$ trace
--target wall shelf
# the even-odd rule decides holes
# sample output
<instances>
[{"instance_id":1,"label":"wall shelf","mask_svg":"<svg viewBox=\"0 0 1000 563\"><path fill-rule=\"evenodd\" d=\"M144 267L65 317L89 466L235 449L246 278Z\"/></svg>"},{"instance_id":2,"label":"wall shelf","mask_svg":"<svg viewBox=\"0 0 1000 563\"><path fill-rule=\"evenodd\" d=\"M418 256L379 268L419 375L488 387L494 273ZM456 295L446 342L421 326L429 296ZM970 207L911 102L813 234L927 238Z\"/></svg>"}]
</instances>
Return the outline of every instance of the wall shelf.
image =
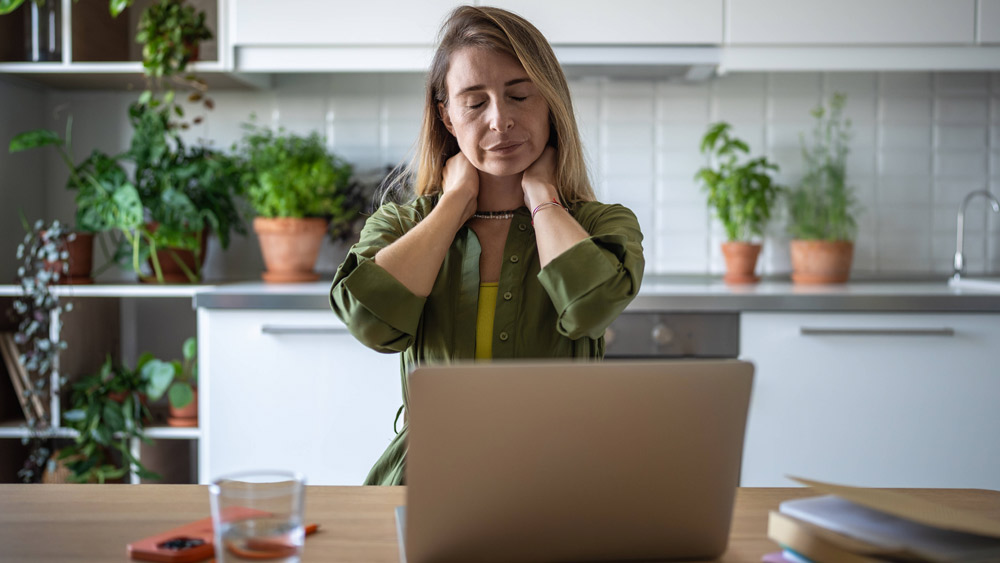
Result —
<instances>
[{"instance_id":1,"label":"wall shelf","mask_svg":"<svg viewBox=\"0 0 1000 563\"><path fill-rule=\"evenodd\" d=\"M201 428L193 427L148 426L145 430L145 434L148 438L155 439L188 440L196 440L201 438ZM9 438L24 438L31 437L32 433L25 427L24 421L6 421L0 423L0 439ZM72 439L79 435L77 431L70 428L60 427L50 429L36 433L39 438L63 438Z\"/></svg>"}]
</instances>

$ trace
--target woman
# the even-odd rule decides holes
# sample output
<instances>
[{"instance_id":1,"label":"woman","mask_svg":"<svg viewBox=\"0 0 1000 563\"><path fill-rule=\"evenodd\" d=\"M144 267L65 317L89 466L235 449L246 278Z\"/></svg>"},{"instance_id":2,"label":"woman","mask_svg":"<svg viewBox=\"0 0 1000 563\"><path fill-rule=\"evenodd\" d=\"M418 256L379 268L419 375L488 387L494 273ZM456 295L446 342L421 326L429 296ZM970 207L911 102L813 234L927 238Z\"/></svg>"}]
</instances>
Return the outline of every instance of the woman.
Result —
<instances>
[{"instance_id":1,"label":"woman","mask_svg":"<svg viewBox=\"0 0 1000 563\"><path fill-rule=\"evenodd\" d=\"M445 23L428 78L424 118L412 175L416 198L408 204L384 204L367 221L360 238L338 270L331 291L331 307L362 343L383 353L401 352L403 410L407 403L406 374L419 364L495 358L603 358L603 332L638 292L644 267L639 226L633 213L622 206L597 203L589 183L565 77L547 41L528 21L501 9L464 6L456 9ZM395 485L404 483L407 425L403 427L369 474L365 484Z\"/></svg>"}]
</instances>

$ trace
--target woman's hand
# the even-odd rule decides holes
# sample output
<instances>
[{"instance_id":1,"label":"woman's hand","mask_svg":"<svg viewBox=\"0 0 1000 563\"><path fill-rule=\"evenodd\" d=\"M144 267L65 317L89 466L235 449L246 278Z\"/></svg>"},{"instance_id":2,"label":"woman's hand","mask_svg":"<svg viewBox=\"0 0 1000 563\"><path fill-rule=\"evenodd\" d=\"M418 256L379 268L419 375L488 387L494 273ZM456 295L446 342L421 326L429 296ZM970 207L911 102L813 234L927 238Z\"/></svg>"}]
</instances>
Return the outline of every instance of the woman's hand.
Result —
<instances>
[{"instance_id":1,"label":"woman's hand","mask_svg":"<svg viewBox=\"0 0 1000 563\"><path fill-rule=\"evenodd\" d=\"M558 199L558 191L555 185L555 174L557 163L557 152L555 148L547 146L537 160L524 171L521 182L524 193L524 201L529 210L541 203Z\"/></svg>"},{"instance_id":2,"label":"woman's hand","mask_svg":"<svg viewBox=\"0 0 1000 563\"><path fill-rule=\"evenodd\" d=\"M462 223L470 219L477 209L479 185L478 171L463 154L460 152L448 159L443 169L442 198L457 198L465 203L464 212Z\"/></svg>"}]
</instances>

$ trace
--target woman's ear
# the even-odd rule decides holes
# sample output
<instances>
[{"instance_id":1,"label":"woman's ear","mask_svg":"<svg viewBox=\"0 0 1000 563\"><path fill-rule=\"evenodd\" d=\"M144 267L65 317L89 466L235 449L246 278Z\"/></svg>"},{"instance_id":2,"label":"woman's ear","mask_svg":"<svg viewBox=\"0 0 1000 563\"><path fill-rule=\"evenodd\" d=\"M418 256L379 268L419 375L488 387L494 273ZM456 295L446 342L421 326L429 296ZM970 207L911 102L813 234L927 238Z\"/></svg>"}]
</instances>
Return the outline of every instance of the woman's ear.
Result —
<instances>
[{"instance_id":1,"label":"woman's ear","mask_svg":"<svg viewBox=\"0 0 1000 563\"><path fill-rule=\"evenodd\" d=\"M455 135L448 111L446 106L443 102L439 102L437 106L440 118L448 131L454 136Z\"/></svg>"}]
</instances>

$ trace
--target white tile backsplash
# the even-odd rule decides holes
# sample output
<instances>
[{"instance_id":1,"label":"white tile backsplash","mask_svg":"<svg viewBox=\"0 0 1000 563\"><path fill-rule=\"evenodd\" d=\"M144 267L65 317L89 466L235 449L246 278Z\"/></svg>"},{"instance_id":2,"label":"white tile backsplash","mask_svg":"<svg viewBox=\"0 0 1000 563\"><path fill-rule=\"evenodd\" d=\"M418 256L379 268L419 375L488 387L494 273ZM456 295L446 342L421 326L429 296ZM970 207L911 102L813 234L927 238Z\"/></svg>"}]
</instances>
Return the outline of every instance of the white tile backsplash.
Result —
<instances>
[{"instance_id":1,"label":"white tile backsplash","mask_svg":"<svg viewBox=\"0 0 1000 563\"><path fill-rule=\"evenodd\" d=\"M970 97L937 98L935 102L935 121L940 124L983 124L989 119L989 101L984 97Z\"/></svg>"},{"instance_id":2,"label":"white tile backsplash","mask_svg":"<svg viewBox=\"0 0 1000 563\"><path fill-rule=\"evenodd\" d=\"M675 97L671 97L671 90L661 90L657 101L657 116L661 121L671 124L686 124L690 123L701 124L709 122L710 98L707 91L696 96L692 96L686 93Z\"/></svg>"},{"instance_id":3,"label":"white tile backsplash","mask_svg":"<svg viewBox=\"0 0 1000 563\"><path fill-rule=\"evenodd\" d=\"M907 203L928 206L932 201L932 181L928 176L920 175L912 175L908 176L882 176L878 178L877 197L878 205L895 205Z\"/></svg>"},{"instance_id":4,"label":"white tile backsplash","mask_svg":"<svg viewBox=\"0 0 1000 563\"><path fill-rule=\"evenodd\" d=\"M928 95L923 97L897 96L881 96L879 111L882 123L889 124L914 124L929 126L932 120L933 99Z\"/></svg>"},{"instance_id":5,"label":"white tile backsplash","mask_svg":"<svg viewBox=\"0 0 1000 563\"><path fill-rule=\"evenodd\" d=\"M925 149L931 149L933 140L932 129L926 126L917 125L884 124L878 129L880 137L880 148L884 150Z\"/></svg>"},{"instance_id":6,"label":"white tile backsplash","mask_svg":"<svg viewBox=\"0 0 1000 563\"><path fill-rule=\"evenodd\" d=\"M852 103L856 100L861 99L869 99L874 104L874 95L878 86L878 75L875 73L869 73L842 72L838 73L831 73L824 75L824 91L828 93L837 92L842 92L847 94Z\"/></svg>"},{"instance_id":7,"label":"white tile backsplash","mask_svg":"<svg viewBox=\"0 0 1000 563\"><path fill-rule=\"evenodd\" d=\"M979 96L988 95L990 88L990 74L986 73L966 72L943 72L937 74L935 78L935 87L937 92L944 94L971 94Z\"/></svg>"},{"instance_id":8,"label":"white tile backsplash","mask_svg":"<svg viewBox=\"0 0 1000 563\"><path fill-rule=\"evenodd\" d=\"M893 176L906 175L914 175L929 176L932 171L932 151L912 150L899 151L895 150L885 150L879 152L878 170L880 174Z\"/></svg>"},{"instance_id":9,"label":"white tile backsplash","mask_svg":"<svg viewBox=\"0 0 1000 563\"><path fill-rule=\"evenodd\" d=\"M625 203L637 213L646 236L647 273L719 273L724 267L718 244L725 237L720 225L711 218L694 174L706 162L697 147L710 122L726 120L750 147L752 156L765 155L781 167L777 181L793 186L803 175L799 133L809 136L814 122L809 113L825 95L840 91L848 93L846 112L854 124L848 178L863 205L853 267L860 272L949 272L958 204L967 192L988 186L1000 195L1000 73L733 73L701 83L583 77L570 82L578 124L595 189L603 200ZM314 129L327 136L331 147L362 171L409 159L422 118L424 74L278 75L271 90L251 92L211 92L217 106L193 137L202 137L225 149L241 135L240 124L256 113L261 123L306 132ZM91 148L122 150L130 134L124 111L133 94L51 90L45 94L48 113L59 106L76 115L75 139L80 158ZM985 202L976 202L967 219L967 254L971 269L1000 271L1000 218L986 211ZM787 235L781 222L769 227L759 272L782 275L788 271ZM46 182L48 211L63 218L72 208L72 197L55 178ZM227 256L209 267L213 272L242 271L240 256ZM256 269L259 259L252 238L234 245Z\"/></svg>"},{"instance_id":10,"label":"white tile backsplash","mask_svg":"<svg viewBox=\"0 0 1000 563\"><path fill-rule=\"evenodd\" d=\"M647 122L652 118L654 109L654 101L652 91L650 88L647 96L626 95L620 95L613 97L606 93L603 100L602 117L606 122Z\"/></svg>"},{"instance_id":11,"label":"white tile backsplash","mask_svg":"<svg viewBox=\"0 0 1000 563\"><path fill-rule=\"evenodd\" d=\"M916 72L891 72L887 73L880 73L879 78L883 94L892 95L900 95L929 94L932 88L933 80L933 75L930 73Z\"/></svg>"},{"instance_id":12,"label":"white tile backsplash","mask_svg":"<svg viewBox=\"0 0 1000 563\"><path fill-rule=\"evenodd\" d=\"M969 177L984 178L988 175L988 154L985 150L972 151L957 151L941 148L935 155L935 176Z\"/></svg>"},{"instance_id":13,"label":"white tile backsplash","mask_svg":"<svg viewBox=\"0 0 1000 563\"><path fill-rule=\"evenodd\" d=\"M603 145L609 151L633 147L648 148L653 146L655 140L653 123L649 121L643 122L609 122L605 125L605 133L602 137Z\"/></svg>"}]
</instances>

